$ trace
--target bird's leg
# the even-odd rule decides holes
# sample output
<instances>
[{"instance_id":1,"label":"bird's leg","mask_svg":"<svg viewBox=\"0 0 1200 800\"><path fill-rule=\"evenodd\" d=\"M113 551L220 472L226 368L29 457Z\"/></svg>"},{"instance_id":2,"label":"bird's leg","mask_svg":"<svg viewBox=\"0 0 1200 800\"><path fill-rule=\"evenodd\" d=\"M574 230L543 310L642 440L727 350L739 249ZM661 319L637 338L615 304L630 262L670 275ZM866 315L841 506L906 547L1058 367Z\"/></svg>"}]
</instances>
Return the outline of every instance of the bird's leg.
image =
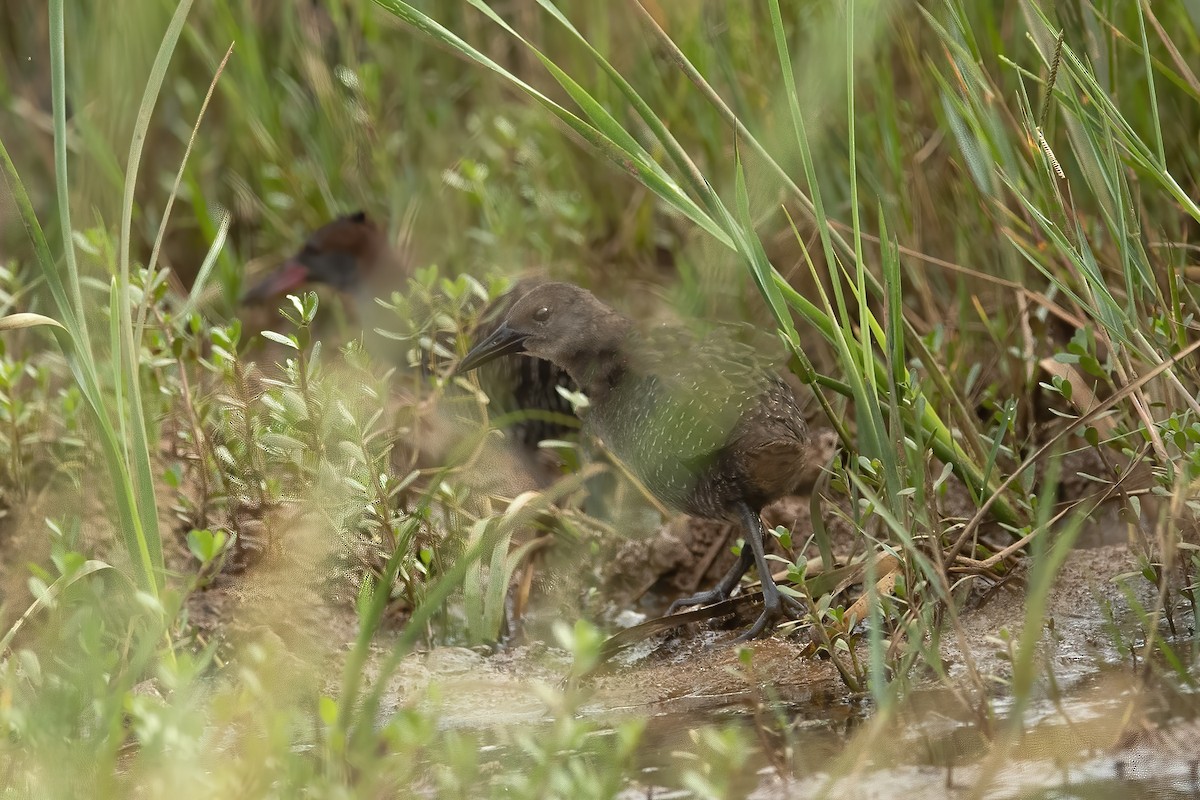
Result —
<instances>
[{"instance_id":1,"label":"bird's leg","mask_svg":"<svg viewBox=\"0 0 1200 800\"><path fill-rule=\"evenodd\" d=\"M759 513L743 502L739 504L739 510L746 528L746 543L752 551L754 563L759 574L763 594L764 610L756 622L744 633L737 638L734 642L744 642L770 633L781 616L788 612L795 612L799 609L798 605L792 598L783 596L774 582L765 554L765 539L766 533Z\"/></svg>"},{"instance_id":2,"label":"bird's leg","mask_svg":"<svg viewBox=\"0 0 1200 800\"><path fill-rule=\"evenodd\" d=\"M744 545L739 558L720 580L715 588L704 592L700 592L673 602L667 612L668 616L675 613L680 608L691 606L705 606L726 600L738 584L742 576L746 573L753 562L753 552Z\"/></svg>"}]
</instances>

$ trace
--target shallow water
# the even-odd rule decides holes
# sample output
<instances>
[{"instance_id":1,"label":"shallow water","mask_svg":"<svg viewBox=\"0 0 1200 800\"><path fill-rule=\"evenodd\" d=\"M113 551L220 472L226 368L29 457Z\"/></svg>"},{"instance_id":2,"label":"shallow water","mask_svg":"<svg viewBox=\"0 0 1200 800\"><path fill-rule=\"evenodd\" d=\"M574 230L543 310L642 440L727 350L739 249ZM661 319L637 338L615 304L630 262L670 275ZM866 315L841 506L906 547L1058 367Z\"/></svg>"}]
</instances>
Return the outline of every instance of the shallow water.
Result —
<instances>
[{"instance_id":1,"label":"shallow water","mask_svg":"<svg viewBox=\"0 0 1200 800\"><path fill-rule=\"evenodd\" d=\"M1009 588L961 617L962 638L950 637L941 647L949 681L927 679L885 715L865 698L850 694L829 662L808 655L801 643L778 637L753 643L749 667L728 644L736 632L692 627L624 651L609 667L578 684L577 717L595 724L601 738L626 719L644 720L646 726L624 797L688 797L680 779L696 749L693 732L709 726L736 725L754 745L752 755L738 769L737 794L760 798L861 797L1028 798L1199 797L1200 717L1193 695L1161 677L1148 681L1118 643L1137 641L1138 624L1113 576L1129 570L1124 546L1107 546L1072 553L1055 584L1037 661L1038 679L1031 699L1019 717L1005 686L1012 673L999 633L1018 637L1025 613L1021 589ZM476 731L496 742L487 756L506 760L512 731L553 724L546 691L556 692L570 666L566 655L549 647L521 648L488 658L461 648L441 648L407 661L391 685L390 705L435 703L442 726ZM1150 605L1152 589L1144 582L1130 584L1139 603ZM967 677L969 660L988 689L984 697ZM1181 652L1190 641L1173 642Z\"/></svg>"}]
</instances>

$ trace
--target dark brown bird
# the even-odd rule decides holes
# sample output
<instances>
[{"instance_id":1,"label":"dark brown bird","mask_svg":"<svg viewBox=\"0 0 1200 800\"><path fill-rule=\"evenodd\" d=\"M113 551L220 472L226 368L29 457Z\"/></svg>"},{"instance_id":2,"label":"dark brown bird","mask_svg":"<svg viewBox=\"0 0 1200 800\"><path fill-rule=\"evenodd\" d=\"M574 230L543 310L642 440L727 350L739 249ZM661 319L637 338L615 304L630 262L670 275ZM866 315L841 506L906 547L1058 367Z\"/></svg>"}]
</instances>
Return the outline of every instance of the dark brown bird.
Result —
<instances>
[{"instance_id":1,"label":"dark brown bird","mask_svg":"<svg viewBox=\"0 0 1200 800\"><path fill-rule=\"evenodd\" d=\"M389 243L385 231L361 210L335 219L313 232L299 251L252 287L243 297L244 303L263 303L312 284L326 285L352 296L363 313L383 327L387 320L376 320L372 312L379 308L372 298L382 290L395 288L408 271L405 261ZM481 386L494 404L492 411L544 483L549 479L537 457L539 441L568 439L579 429L569 402L556 387L575 388L565 371L544 360L527 360L499 362L481 373ZM473 334L473 342L488 338L515 300L542 281L532 278L521 280L484 310ZM399 361L401 348L393 341L380 339L371 351Z\"/></svg>"},{"instance_id":2,"label":"dark brown bird","mask_svg":"<svg viewBox=\"0 0 1200 800\"><path fill-rule=\"evenodd\" d=\"M333 219L312 233L298 252L248 290L243 297L243 302L250 304L266 302L311 284L323 284L352 295L371 290L379 278L398 281L406 271L402 263L388 243L385 232L363 210Z\"/></svg>"},{"instance_id":3,"label":"dark brown bird","mask_svg":"<svg viewBox=\"0 0 1200 800\"><path fill-rule=\"evenodd\" d=\"M668 614L684 606L715 603L727 598L753 562L763 586L764 612L738 641L768 634L785 611L798 611L798 604L781 594L772 579L765 555L765 531L759 512L768 503L795 490L810 456L810 437L793 391L748 348L717 339L698 341L663 330L648 338L635 333L631 322L581 288L567 283L542 283L513 302L503 321L465 356L458 369L468 371L504 355L523 354L548 361L565 370L590 400L584 423L661 501L697 517L738 521L745 527L745 543L739 560L714 589L675 601Z\"/></svg>"}]
</instances>

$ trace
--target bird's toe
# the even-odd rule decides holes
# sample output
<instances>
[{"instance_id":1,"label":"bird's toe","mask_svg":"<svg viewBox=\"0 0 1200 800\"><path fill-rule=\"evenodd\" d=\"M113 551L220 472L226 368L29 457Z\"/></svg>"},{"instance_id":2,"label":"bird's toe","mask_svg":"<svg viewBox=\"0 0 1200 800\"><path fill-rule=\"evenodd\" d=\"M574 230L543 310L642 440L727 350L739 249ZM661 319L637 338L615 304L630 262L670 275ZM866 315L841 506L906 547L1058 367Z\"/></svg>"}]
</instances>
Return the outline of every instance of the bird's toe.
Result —
<instances>
[{"instance_id":1,"label":"bird's toe","mask_svg":"<svg viewBox=\"0 0 1200 800\"><path fill-rule=\"evenodd\" d=\"M712 590L699 593L687 597L678 599L670 605L667 612L667 616L673 615L680 609L695 606L708 606L725 600L729 597L725 593L719 590Z\"/></svg>"},{"instance_id":2,"label":"bird's toe","mask_svg":"<svg viewBox=\"0 0 1200 800\"><path fill-rule=\"evenodd\" d=\"M808 613L806 608L795 598L783 594L782 599L782 610L790 619L801 619Z\"/></svg>"},{"instance_id":3,"label":"bird's toe","mask_svg":"<svg viewBox=\"0 0 1200 800\"><path fill-rule=\"evenodd\" d=\"M785 603L776 603L765 604L764 610L752 626L734 640L733 644L741 644L757 638L764 638L770 635L784 614Z\"/></svg>"}]
</instances>

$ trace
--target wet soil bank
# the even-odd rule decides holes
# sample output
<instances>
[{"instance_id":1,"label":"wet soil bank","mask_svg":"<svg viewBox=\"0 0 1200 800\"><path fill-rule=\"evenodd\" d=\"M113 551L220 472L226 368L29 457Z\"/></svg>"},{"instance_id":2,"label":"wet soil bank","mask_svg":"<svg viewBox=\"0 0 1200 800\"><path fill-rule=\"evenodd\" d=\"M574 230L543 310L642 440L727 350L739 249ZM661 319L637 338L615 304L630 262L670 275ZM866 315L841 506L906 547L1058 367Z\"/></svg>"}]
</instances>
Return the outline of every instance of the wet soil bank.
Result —
<instances>
[{"instance_id":1,"label":"wet soil bank","mask_svg":"<svg viewBox=\"0 0 1200 800\"><path fill-rule=\"evenodd\" d=\"M632 775L627 797L682 797L670 753L688 745L689 733L700 726L734 722L757 734L760 751L748 766L746 793L755 798L861 797L1200 797L1195 775L1200 742L1189 699L1146 677L1128 653L1144 636L1130 603L1152 608L1156 592L1144 579L1113 580L1136 569L1130 549L1122 543L1075 549L1053 584L1036 661L1037 676L1031 700L1018 714L1007 691L1013 672L1008 642L1018 639L1026 620L1025 586L1015 581L992 592L985 602L962 615L958 635L947 633L940 649L949 679L918 678L918 689L884 713L865 697L849 693L829 662L809 655L805 643L780 636L748 645L754 655L748 665L729 644L738 631L691 627L626 652L601 673L578 685L585 698L578 714L613 725L631 717L649 719L641 773ZM552 722L555 711L541 687L560 687L571 666L564 652L537 644L489 656L463 648L440 648L408 658L388 688L390 709L413 704L435 710L442 725L498 733ZM1095 544L1114 537L1098 530L1088 540Z\"/></svg>"}]
</instances>

